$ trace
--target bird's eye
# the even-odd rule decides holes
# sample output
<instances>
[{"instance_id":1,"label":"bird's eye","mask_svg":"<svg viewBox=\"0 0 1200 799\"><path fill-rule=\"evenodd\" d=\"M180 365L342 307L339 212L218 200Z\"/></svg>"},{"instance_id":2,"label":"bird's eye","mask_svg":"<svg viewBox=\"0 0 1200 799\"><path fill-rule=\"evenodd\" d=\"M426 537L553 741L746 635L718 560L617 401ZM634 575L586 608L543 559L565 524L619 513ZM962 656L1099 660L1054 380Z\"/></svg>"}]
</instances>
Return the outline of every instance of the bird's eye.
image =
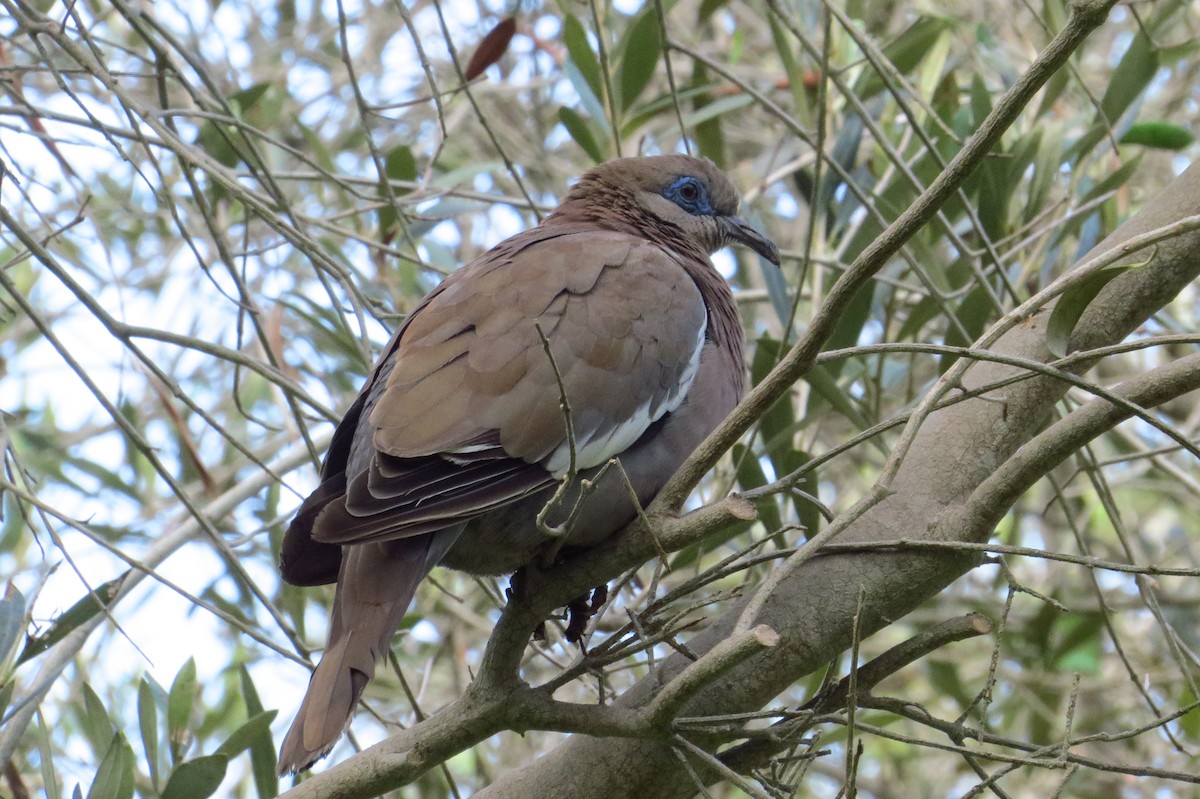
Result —
<instances>
[{"instance_id":1,"label":"bird's eye","mask_svg":"<svg viewBox=\"0 0 1200 799\"><path fill-rule=\"evenodd\" d=\"M706 185L700 180L693 176L683 176L678 178L663 192L663 196L677 205L686 212L693 215L701 215L713 213Z\"/></svg>"}]
</instances>

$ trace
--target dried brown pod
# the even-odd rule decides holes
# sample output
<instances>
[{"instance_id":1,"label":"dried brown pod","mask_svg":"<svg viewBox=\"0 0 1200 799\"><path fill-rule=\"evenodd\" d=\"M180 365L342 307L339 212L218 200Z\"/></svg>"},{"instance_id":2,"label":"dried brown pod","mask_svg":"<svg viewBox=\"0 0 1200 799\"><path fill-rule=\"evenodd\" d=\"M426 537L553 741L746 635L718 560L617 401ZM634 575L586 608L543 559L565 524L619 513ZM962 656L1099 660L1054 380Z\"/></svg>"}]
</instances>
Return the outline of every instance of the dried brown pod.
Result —
<instances>
[{"instance_id":1,"label":"dried brown pod","mask_svg":"<svg viewBox=\"0 0 1200 799\"><path fill-rule=\"evenodd\" d=\"M516 17L507 17L498 23L492 30L488 32L479 44L472 56L465 70L465 79L470 82L483 73L488 67L497 62L507 49L516 31Z\"/></svg>"}]
</instances>

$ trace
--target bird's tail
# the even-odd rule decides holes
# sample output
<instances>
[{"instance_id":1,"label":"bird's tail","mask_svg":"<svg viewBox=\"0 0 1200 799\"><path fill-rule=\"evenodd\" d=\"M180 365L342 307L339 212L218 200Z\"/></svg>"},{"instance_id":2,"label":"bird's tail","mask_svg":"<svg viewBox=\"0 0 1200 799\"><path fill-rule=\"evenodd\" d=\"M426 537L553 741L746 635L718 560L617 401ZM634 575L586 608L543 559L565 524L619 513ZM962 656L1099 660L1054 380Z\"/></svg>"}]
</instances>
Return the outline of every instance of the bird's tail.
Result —
<instances>
[{"instance_id":1,"label":"bird's tail","mask_svg":"<svg viewBox=\"0 0 1200 799\"><path fill-rule=\"evenodd\" d=\"M376 664L387 653L391 640L421 580L449 548L457 536L449 530L385 542L354 545L345 548L337 584L327 647L311 678L305 697L280 749L278 771L281 775L303 771L329 752L347 726L363 690L373 676Z\"/></svg>"}]
</instances>

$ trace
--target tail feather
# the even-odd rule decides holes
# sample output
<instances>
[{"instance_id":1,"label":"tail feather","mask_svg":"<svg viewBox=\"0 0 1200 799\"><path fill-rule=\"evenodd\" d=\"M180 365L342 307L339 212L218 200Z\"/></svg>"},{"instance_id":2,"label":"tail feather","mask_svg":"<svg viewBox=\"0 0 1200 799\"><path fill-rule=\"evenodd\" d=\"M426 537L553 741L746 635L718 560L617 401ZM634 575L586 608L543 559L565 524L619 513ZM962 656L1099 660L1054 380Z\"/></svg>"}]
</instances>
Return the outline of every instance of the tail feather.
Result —
<instances>
[{"instance_id":1,"label":"tail feather","mask_svg":"<svg viewBox=\"0 0 1200 799\"><path fill-rule=\"evenodd\" d=\"M345 548L339 573L327 647L311 678L305 697L281 747L278 766L280 775L304 771L329 752L348 725L363 690L374 674L376 663L386 654L391 640L421 580L449 548L457 536L457 531L440 531L432 534L374 544L361 544Z\"/></svg>"}]
</instances>

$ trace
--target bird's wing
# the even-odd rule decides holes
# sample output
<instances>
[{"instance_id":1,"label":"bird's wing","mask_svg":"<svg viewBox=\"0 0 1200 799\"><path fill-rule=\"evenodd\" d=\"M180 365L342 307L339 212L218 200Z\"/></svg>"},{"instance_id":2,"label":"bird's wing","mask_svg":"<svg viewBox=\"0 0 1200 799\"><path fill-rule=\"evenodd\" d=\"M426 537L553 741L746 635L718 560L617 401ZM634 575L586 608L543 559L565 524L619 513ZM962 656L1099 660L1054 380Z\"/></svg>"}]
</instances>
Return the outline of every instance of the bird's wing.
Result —
<instances>
[{"instance_id":1,"label":"bird's wing","mask_svg":"<svg viewBox=\"0 0 1200 799\"><path fill-rule=\"evenodd\" d=\"M353 452L344 479L345 500L329 498L315 518L310 538L320 544L345 544L404 537L451 526L549 485L568 470L572 456L561 399L564 392L570 409L576 469L593 467L624 451L658 420L681 404L694 378L705 339L707 315L703 297L675 254L646 240L593 228L554 230L543 227L514 238L450 278L409 317L365 392L354 446L369 443L372 457L356 471Z\"/></svg>"}]
</instances>

